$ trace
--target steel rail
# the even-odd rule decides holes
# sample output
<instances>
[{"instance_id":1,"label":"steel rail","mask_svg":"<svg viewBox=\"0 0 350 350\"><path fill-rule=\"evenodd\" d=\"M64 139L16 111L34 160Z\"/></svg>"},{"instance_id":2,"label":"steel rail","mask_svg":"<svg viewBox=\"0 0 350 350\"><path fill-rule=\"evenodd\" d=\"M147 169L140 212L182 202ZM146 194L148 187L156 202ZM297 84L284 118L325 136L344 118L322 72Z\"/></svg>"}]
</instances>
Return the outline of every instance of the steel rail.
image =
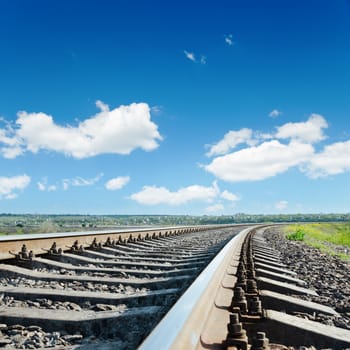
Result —
<instances>
[{"instance_id":1,"label":"steel rail","mask_svg":"<svg viewBox=\"0 0 350 350\"><path fill-rule=\"evenodd\" d=\"M1 322L10 326L19 324L23 327L38 326L46 332L66 330L69 334L79 333L79 343L82 337L86 337L86 342L99 348L108 343L106 338L124 342L130 348L135 348L150 331L170 307L231 238L242 230L241 225L211 227L207 232L208 226L194 227L192 231L187 227L180 232L176 226L176 234L164 234L160 237L149 237L145 239L133 239L126 242L105 242L101 245L96 244L90 248L81 250L67 249L71 252L44 252L44 256L38 256L27 259L22 254L15 259L3 261L0 265L3 288L6 304L1 306ZM124 256L130 266L105 266L105 262L123 264ZM170 266L172 276L153 278L155 274L167 274ZM153 271L146 261L152 261L151 266L158 266ZM87 235L85 241L91 240L94 236ZM89 336L96 336L96 341L89 340ZM0 250L4 247L4 242L0 242ZM30 241L18 241L29 245ZM185 270L182 263L188 264ZM77 347L85 345L85 341ZM51 239L48 234L45 239ZM10 337L8 341L15 342Z\"/></svg>"},{"instance_id":2,"label":"steel rail","mask_svg":"<svg viewBox=\"0 0 350 350\"><path fill-rule=\"evenodd\" d=\"M233 285L236 279L234 275L235 271L228 270L237 268L237 264L233 262L238 261L244 239L256 226L244 229L240 233L230 240L220 252L203 271L183 295L169 311L162 320L151 333L143 342L138 349L143 350L160 349L164 350L173 349L201 349L203 331L210 316L217 303L216 297L222 294L226 278L231 278ZM226 325L229 321L225 319L223 322L224 326L222 337L226 338ZM228 301L232 300L232 290L227 289ZM222 336L218 334L219 339Z\"/></svg>"},{"instance_id":3,"label":"steel rail","mask_svg":"<svg viewBox=\"0 0 350 350\"><path fill-rule=\"evenodd\" d=\"M7 235L0 236L0 242L4 241L27 240L37 239L54 238L60 238L70 236L86 236L95 235L114 234L112 233L118 234L127 233L156 232L159 230L165 231L163 230L180 230L194 228L206 228L217 227L220 225L189 225L187 226L151 226L144 228L140 227L136 228L130 228L107 230L76 231L59 232L45 233L21 234Z\"/></svg>"},{"instance_id":4,"label":"steel rail","mask_svg":"<svg viewBox=\"0 0 350 350\"><path fill-rule=\"evenodd\" d=\"M107 239L114 240L120 239L125 240L131 239L135 240L144 238L148 235L150 237L161 237L165 235L170 235L209 230L209 229L222 228L233 226L241 226L239 225L190 225L186 226L152 227L146 228L96 231L68 232L54 233L14 235L0 236L0 260L15 258L14 255L21 251L23 244L25 244L27 251L32 251L34 255L43 254L51 248L54 243L57 249L61 248L64 252L76 243L84 248L89 247L94 241L105 243Z\"/></svg>"}]
</instances>

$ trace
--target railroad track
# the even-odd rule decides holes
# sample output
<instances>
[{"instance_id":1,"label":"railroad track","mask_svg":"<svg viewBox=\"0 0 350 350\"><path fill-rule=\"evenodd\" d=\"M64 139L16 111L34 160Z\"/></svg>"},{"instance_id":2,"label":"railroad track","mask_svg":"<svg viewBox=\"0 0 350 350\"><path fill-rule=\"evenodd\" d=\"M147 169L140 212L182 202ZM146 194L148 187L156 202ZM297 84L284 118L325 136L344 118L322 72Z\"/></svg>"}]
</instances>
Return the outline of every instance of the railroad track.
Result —
<instances>
[{"instance_id":1,"label":"railroad track","mask_svg":"<svg viewBox=\"0 0 350 350\"><path fill-rule=\"evenodd\" d=\"M266 243L264 235L267 228L262 226L243 230L228 243L178 301L142 344L139 350L158 349L223 349L227 350L248 349L254 350L275 349L283 350L302 349L350 349L350 331L342 328L330 326L306 319L311 318L317 319L317 315L329 315L339 318L339 314L330 307L303 300L304 295L316 295L315 291L306 288L306 284L300 280L280 262L278 251L274 250Z\"/></svg>"},{"instance_id":2,"label":"railroad track","mask_svg":"<svg viewBox=\"0 0 350 350\"><path fill-rule=\"evenodd\" d=\"M121 232L104 232L25 236L23 241L13 238L2 238L0 253L0 348L16 348L31 349L49 347L60 349L134 349L138 347L142 350L161 349L295 349L302 347L341 349L350 348L350 331L313 322L300 317L307 314L329 314L336 317L337 313L329 307L301 300L298 296L316 293L306 288L305 284L279 262L278 253L267 246L264 240L265 228L261 226L253 227L235 226L221 227L203 227L202 226Z\"/></svg>"},{"instance_id":3,"label":"railroad track","mask_svg":"<svg viewBox=\"0 0 350 350\"><path fill-rule=\"evenodd\" d=\"M107 338L111 348L134 349L151 330L223 246L240 231L240 226L231 228L191 227L169 228L153 230L148 229L124 232L113 231L86 233L30 235L18 237L2 237L0 243L0 317L0 348L5 346L30 349L49 346L66 347L77 343L80 348L84 345L99 348Z\"/></svg>"}]
</instances>

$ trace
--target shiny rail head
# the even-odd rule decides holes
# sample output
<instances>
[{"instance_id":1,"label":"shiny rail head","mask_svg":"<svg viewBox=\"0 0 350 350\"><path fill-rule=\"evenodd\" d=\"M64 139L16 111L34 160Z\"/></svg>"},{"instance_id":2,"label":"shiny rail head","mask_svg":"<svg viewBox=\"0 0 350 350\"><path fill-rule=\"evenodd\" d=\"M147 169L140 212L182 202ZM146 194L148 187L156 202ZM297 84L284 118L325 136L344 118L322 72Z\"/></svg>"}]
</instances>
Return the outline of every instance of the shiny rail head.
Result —
<instances>
[{"instance_id":1,"label":"shiny rail head","mask_svg":"<svg viewBox=\"0 0 350 350\"><path fill-rule=\"evenodd\" d=\"M231 259L235 254L239 255L243 238L257 226L245 228L229 241L219 253L202 272L152 332L137 349L142 350L160 349L164 350L175 349L195 349L200 342L200 336L210 310L215 304L214 300L218 289L221 287L221 279Z\"/></svg>"}]
</instances>

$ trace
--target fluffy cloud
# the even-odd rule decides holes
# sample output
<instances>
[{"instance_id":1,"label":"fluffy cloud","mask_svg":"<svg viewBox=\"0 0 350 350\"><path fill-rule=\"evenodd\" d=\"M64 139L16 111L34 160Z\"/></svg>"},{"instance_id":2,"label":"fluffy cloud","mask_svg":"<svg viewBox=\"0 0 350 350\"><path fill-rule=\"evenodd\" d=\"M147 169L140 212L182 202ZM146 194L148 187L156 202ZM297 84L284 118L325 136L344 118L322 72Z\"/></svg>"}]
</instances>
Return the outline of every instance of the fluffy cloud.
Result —
<instances>
[{"instance_id":1,"label":"fluffy cloud","mask_svg":"<svg viewBox=\"0 0 350 350\"><path fill-rule=\"evenodd\" d=\"M230 131L224 135L224 138L216 144L210 146L210 151L205 155L209 156L220 155L225 154L232 149L234 149L237 145L242 144L246 144L250 145L254 144L253 135L252 129L244 128L237 131Z\"/></svg>"},{"instance_id":2,"label":"fluffy cloud","mask_svg":"<svg viewBox=\"0 0 350 350\"><path fill-rule=\"evenodd\" d=\"M130 198L141 204L150 205L157 205L161 204L174 205L179 205L187 203L191 201L200 201L211 202L220 197L229 201L236 201L240 200L240 197L226 190L221 192L216 182L214 182L211 186L207 187L198 185L194 185L183 188L173 192L164 187L150 186L144 186L141 191L131 195Z\"/></svg>"},{"instance_id":3,"label":"fluffy cloud","mask_svg":"<svg viewBox=\"0 0 350 350\"><path fill-rule=\"evenodd\" d=\"M0 200L3 196L3 198L8 199L12 199L17 197L17 195L14 191L18 190L22 190L26 188L29 184L31 180L29 176L25 175L18 175L20 176L8 177L0 177Z\"/></svg>"},{"instance_id":4,"label":"fluffy cloud","mask_svg":"<svg viewBox=\"0 0 350 350\"><path fill-rule=\"evenodd\" d=\"M170 192L167 188L163 187L149 186L144 186L142 190L138 193L132 194L130 198L136 201L141 204L151 205L166 204L175 205L179 205L184 204L191 201L198 200L210 201L217 197L219 191L215 182L213 185L209 187L194 185L188 187L182 188L175 192Z\"/></svg>"},{"instance_id":5,"label":"fluffy cloud","mask_svg":"<svg viewBox=\"0 0 350 350\"><path fill-rule=\"evenodd\" d=\"M313 154L314 150L312 145L295 142L285 145L276 140L262 143L261 145L248 148L223 156L215 158L209 165L204 167L207 171L212 173L219 178L230 182L262 180L284 172L291 167L299 164L307 160Z\"/></svg>"},{"instance_id":6,"label":"fluffy cloud","mask_svg":"<svg viewBox=\"0 0 350 350\"><path fill-rule=\"evenodd\" d=\"M287 139L289 138L298 140L304 142L312 143L321 141L325 139L325 136L322 130L328 127L328 124L324 118L320 115L316 114L312 114L309 119L305 122L293 123L287 123L282 126L277 128L277 132L275 137L279 139Z\"/></svg>"},{"instance_id":7,"label":"fluffy cloud","mask_svg":"<svg viewBox=\"0 0 350 350\"><path fill-rule=\"evenodd\" d=\"M324 150L322 152L315 154L305 167L304 170L309 177L313 178L317 178L324 177L330 175L334 175L343 173L350 170L350 140L345 142L340 142L325 146Z\"/></svg>"},{"instance_id":8,"label":"fluffy cloud","mask_svg":"<svg viewBox=\"0 0 350 350\"><path fill-rule=\"evenodd\" d=\"M125 186L130 180L130 177L128 176L121 176L108 180L105 185L106 189L111 190L118 190Z\"/></svg>"},{"instance_id":9,"label":"fluffy cloud","mask_svg":"<svg viewBox=\"0 0 350 350\"><path fill-rule=\"evenodd\" d=\"M4 145L0 150L4 157L13 158L27 151L35 153L41 150L46 150L61 153L78 159L85 158L107 153L114 154L128 154L138 147L148 152L158 147L158 143L162 138L155 123L151 121L150 108L146 103L133 103L127 106L123 106L110 110L108 106L100 101L96 103L101 112L79 123L77 127L69 126L61 126L55 123L52 116L42 113L28 113L24 111L18 113L17 125L16 129L8 128L0 129L0 142Z\"/></svg>"},{"instance_id":10,"label":"fluffy cloud","mask_svg":"<svg viewBox=\"0 0 350 350\"><path fill-rule=\"evenodd\" d=\"M311 178L316 178L343 173L350 170L350 141L342 142L326 145L322 151L316 152L314 145L326 139L324 131L329 125L323 116L316 114L311 114L307 121L303 122L287 123L276 128L274 133L263 133L249 129L243 129L236 131L229 131L219 143L212 145L206 156L217 156L212 162L204 166L205 170L213 174L218 178L230 182L263 180L282 173L295 166ZM245 144L249 146L234 152L231 151L239 144Z\"/></svg>"}]
</instances>

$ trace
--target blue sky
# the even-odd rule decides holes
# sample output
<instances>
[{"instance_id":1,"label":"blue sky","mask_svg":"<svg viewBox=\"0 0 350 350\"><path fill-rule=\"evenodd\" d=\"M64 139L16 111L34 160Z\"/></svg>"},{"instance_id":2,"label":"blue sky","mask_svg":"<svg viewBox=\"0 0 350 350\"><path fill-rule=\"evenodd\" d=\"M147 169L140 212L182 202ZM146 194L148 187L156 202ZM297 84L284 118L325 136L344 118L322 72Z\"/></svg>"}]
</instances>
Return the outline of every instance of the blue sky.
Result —
<instances>
[{"instance_id":1,"label":"blue sky","mask_svg":"<svg viewBox=\"0 0 350 350\"><path fill-rule=\"evenodd\" d=\"M350 0L297 0L165 1L34 1L2 0L0 8L0 213L138 214L174 214L217 215L238 213L288 213L349 212L350 180Z\"/></svg>"}]
</instances>

